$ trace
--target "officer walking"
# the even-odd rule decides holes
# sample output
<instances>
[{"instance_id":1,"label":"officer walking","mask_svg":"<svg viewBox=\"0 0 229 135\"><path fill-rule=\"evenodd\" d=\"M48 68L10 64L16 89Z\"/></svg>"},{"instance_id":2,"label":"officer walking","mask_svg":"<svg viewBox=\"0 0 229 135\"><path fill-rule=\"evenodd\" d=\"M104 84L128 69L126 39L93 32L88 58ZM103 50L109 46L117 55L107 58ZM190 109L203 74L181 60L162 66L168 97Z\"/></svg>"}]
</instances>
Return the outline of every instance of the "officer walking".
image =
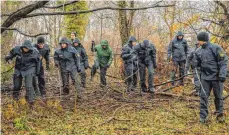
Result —
<instances>
[{"instance_id":1,"label":"officer walking","mask_svg":"<svg viewBox=\"0 0 229 135\"><path fill-rule=\"evenodd\" d=\"M81 87L86 88L86 74L85 70L89 67L88 61L88 57L85 50L80 42L80 40L76 38L73 42L73 47L76 49L80 56L80 60L81 74L80 72L81 80Z\"/></svg>"},{"instance_id":2,"label":"officer walking","mask_svg":"<svg viewBox=\"0 0 229 135\"><path fill-rule=\"evenodd\" d=\"M69 94L69 75L72 74L73 74L76 81L75 84L74 84L78 94L77 94L80 99L81 95L81 90L79 86L79 84L77 80L78 72L81 72L80 65L80 58L79 54L69 43L66 37L62 37L64 38L61 38L59 44L60 44L60 48L57 49L54 54L54 62L56 67L59 67L61 75L63 86L63 94L65 95Z\"/></svg>"},{"instance_id":3,"label":"officer walking","mask_svg":"<svg viewBox=\"0 0 229 135\"><path fill-rule=\"evenodd\" d=\"M40 65L39 52L32 46L32 42L29 40L25 40L22 44L21 46L17 46L11 50L9 54L5 57L5 59L7 62L15 57L16 57L16 61L14 70L13 81L13 97L16 101L17 100L19 99L20 91L22 85L22 81L24 77L24 81L26 90L26 94L25 98L27 102L31 105L33 105L35 94L33 83L33 78L36 74L40 74Z\"/></svg>"},{"instance_id":4,"label":"officer walking","mask_svg":"<svg viewBox=\"0 0 229 135\"><path fill-rule=\"evenodd\" d=\"M46 42L45 41L44 37L38 37L37 42L34 46L39 52L40 56L41 63L40 72L37 76L38 78L38 84L41 96L44 97L46 96L45 83L44 71L44 67L42 63L43 59L45 59L46 63L46 70L49 70L49 65L50 61L49 58L50 50L48 45L44 43ZM36 84L36 80L33 81L35 87Z\"/></svg>"},{"instance_id":5,"label":"officer walking","mask_svg":"<svg viewBox=\"0 0 229 135\"><path fill-rule=\"evenodd\" d=\"M151 42L150 44L149 40L144 40L143 43L141 43L135 46L134 48L137 53L138 57L139 70L140 76L140 83L141 89L143 92L147 92L148 91L152 94L154 94L153 78L154 68L155 70L157 66L156 63L156 51L155 47ZM148 71L148 89L147 91L147 88L145 82L146 78L145 77L146 71L145 71L147 67Z\"/></svg>"},{"instance_id":6,"label":"officer walking","mask_svg":"<svg viewBox=\"0 0 229 135\"><path fill-rule=\"evenodd\" d=\"M77 33L75 32L71 32L70 38L69 41L69 45L74 46L74 40L79 38L77 38ZM70 75L72 82L72 84L75 85L75 75L71 74ZM82 47L83 49L83 46Z\"/></svg>"},{"instance_id":7,"label":"officer walking","mask_svg":"<svg viewBox=\"0 0 229 135\"><path fill-rule=\"evenodd\" d=\"M199 80L197 74L200 74L199 73L199 67L196 71L194 65L194 56L195 52L199 46L198 43L196 43L194 48L190 49L189 55L187 56L187 60L185 66L185 73L187 74L190 68L192 69L193 77L194 75L194 80L195 90L196 90L194 95L197 96L199 95L200 89L201 89ZM197 73L196 72L197 70Z\"/></svg>"},{"instance_id":8,"label":"officer walking","mask_svg":"<svg viewBox=\"0 0 229 135\"><path fill-rule=\"evenodd\" d=\"M123 46L122 51L121 57L124 62L125 73L126 79L127 77L126 81L127 87L127 92L134 91L136 87L137 83L137 68L138 70L137 63L137 54L135 50L134 49L135 44L136 46L137 41L135 37L131 36L130 36L127 44Z\"/></svg>"},{"instance_id":9,"label":"officer walking","mask_svg":"<svg viewBox=\"0 0 229 135\"><path fill-rule=\"evenodd\" d=\"M180 85L183 85L183 77L181 76L184 76L185 68L186 59L188 54L189 48L187 42L184 38L184 36L182 32L180 31L177 32L176 38L171 41L168 47L168 52L167 50L168 55L167 59L169 63L172 56L173 65L173 69L170 75L170 80L175 80L175 75L178 68L179 68L179 77L182 77L180 81ZM174 82L171 84L174 85Z\"/></svg>"},{"instance_id":10,"label":"officer walking","mask_svg":"<svg viewBox=\"0 0 229 135\"><path fill-rule=\"evenodd\" d=\"M107 70L110 66L112 62L113 58L113 54L112 50L109 45L107 40L102 40L100 44L95 46L96 55L96 59L94 64L92 68L92 77L95 74L96 70L96 69L100 68L100 82L101 87L103 87L107 85L106 80L106 76L105 78Z\"/></svg>"},{"instance_id":11,"label":"officer walking","mask_svg":"<svg viewBox=\"0 0 229 135\"><path fill-rule=\"evenodd\" d=\"M200 68L201 83L203 87L202 88L200 94L200 122L204 124L207 120L208 114L208 99L210 95L211 89L213 89L213 91L215 98L214 102L216 111L215 110L216 117L219 122L223 122L224 121L223 110L223 99L222 95L223 91L223 82L225 82L227 73L228 57L224 51L219 45L215 44L209 42L209 38L208 33L204 32L200 32L197 36L198 40L198 44L202 47L200 47L196 50L195 57L195 66Z\"/></svg>"}]
</instances>

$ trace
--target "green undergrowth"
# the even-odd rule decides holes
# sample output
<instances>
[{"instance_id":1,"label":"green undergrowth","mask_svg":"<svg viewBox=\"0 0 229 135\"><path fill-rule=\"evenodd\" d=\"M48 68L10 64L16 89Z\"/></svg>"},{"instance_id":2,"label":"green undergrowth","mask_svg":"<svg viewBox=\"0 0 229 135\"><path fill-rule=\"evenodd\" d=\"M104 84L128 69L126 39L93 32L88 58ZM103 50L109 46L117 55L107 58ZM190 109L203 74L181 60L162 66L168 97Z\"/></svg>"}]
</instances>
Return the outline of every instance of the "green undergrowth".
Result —
<instances>
[{"instance_id":1,"label":"green undergrowth","mask_svg":"<svg viewBox=\"0 0 229 135\"><path fill-rule=\"evenodd\" d=\"M1 122L1 131L3 135L7 134L18 135L86 135L153 135L190 134L195 134L200 135L207 134L216 135L214 134L224 135L229 134L229 98L225 100L224 107L225 119L225 123L218 123L213 113L215 110L213 96L210 99L209 120L207 124L203 124L199 123L199 102L186 100L186 98L199 99L188 94L193 90L192 84L188 84L183 87L179 87L165 92L167 93L179 95L184 97L182 100L178 97L158 95L153 97L148 94L140 96L138 90L132 95L125 94L125 84L118 82L109 78L108 83L111 88L100 88L99 83L99 75L96 75L94 81L92 82L88 80L87 88L84 92L83 98L75 106L74 93L70 92L73 96L69 98L63 98L61 99L57 97L49 98L46 104L39 99L31 110L23 98L16 102L13 101L11 97L4 94L2 94L1 113L2 111ZM54 84L48 84L48 95L51 96L54 91L59 91L57 83L56 72L51 72L49 77ZM114 75L119 74L113 71L109 71L108 73ZM163 83L165 80L161 80Z\"/></svg>"},{"instance_id":2,"label":"green undergrowth","mask_svg":"<svg viewBox=\"0 0 229 135\"><path fill-rule=\"evenodd\" d=\"M135 103L128 103L115 106L107 111L106 110L110 107L90 107L77 105L75 110L63 109L58 100L50 100L45 106L39 102L35 105L33 110L30 109L27 104L22 101L18 103L12 103L2 106L2 132L5 134L67 134L76 134L83 135L81 134L110 135L120 135L125 134L129 135L140 134L144 135L155 134L206 134L228 134L229 132L228 101L225 106L227 109L225 110L226 116L226 123L217 123L213 114L214 109L212 101L210 108L209 122L206 124L201 124L198 122L199 118L199 112L198 103L191 102L189 103L177 99L173 99L168 102L148 103L141 104Z\"/></svg>"}]
</instances>

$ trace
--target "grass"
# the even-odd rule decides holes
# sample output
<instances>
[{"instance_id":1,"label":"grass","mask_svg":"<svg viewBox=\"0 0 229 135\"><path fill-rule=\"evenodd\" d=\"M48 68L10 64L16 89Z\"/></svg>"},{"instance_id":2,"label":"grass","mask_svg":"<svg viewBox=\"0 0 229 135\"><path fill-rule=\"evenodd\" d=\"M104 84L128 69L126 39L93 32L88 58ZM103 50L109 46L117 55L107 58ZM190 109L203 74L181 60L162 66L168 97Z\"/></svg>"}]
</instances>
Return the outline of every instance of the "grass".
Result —
<instances>
[{"instance_id":1,"label":"grass","mask_svg":"<svg viewBox=\"0 0 229 135\"><path fill-rule=\"evenodd\" d=\"M67 134L86 135L160 135L183 134L213 134L229 134L229 99L226 99L224 104L226 120L225 123L217 123L213 114L214 110L214 102L212 101L213 97L211 97L210 106L209 122L206 124L199 123L199 103L195 101L188 101L182 100L178 97L171 97L159 95L152 97L148 94L140 96L138 92L130 94L120 93L113 90L125 91L125 85L120 83L110 83L109 85L113 89L100 89L98 82L98 77L95 77L95 81L93 82L88 81L88 86L84 93L84 98L79 101L74 110L74 92L71 91L70 97L65 97L60 100L58 97L53 97L48 99L47 104L45 104L40 100L36 101L34 109L30 109L23 98L18 102L14 102L11 97L6 94L2 94L1 99L2 99L1 110L2 114L1 119L1 131L3 134L22 135L54 135L58 134L63 135ZM188 84L186 86L176 88L167 92L180 95L188 95L192 90L192 85ZM55 75L49 75L53 77L51 86L48 87L48 95L52 95L53 91L58 91L57 80ZM162 100L154 100L152 99L164 99ZM133 102L126 102L126 100L131 101ZM109 71L114 75L113 71ZM113 80L109 79L109 83ZM136 101L144 101L142 102L134 102ZM192 98L199 99L193 96Z\"/></svg>"}]
</instances>

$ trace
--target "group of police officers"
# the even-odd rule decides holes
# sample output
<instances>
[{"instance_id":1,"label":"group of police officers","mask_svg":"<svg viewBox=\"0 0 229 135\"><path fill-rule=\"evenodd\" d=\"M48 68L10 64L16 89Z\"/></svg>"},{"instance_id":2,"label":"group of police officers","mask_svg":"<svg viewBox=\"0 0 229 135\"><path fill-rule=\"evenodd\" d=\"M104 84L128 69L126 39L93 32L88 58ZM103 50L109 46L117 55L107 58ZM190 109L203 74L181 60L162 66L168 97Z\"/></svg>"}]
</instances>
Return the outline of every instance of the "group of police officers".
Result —
<instances>
[{"instance_id":1,"label":"group of police officers","mask_svg":"<svg viewBox=\"0 0 229 135\"><path fill-rule=\"evenodd\" d=\"M170 76L173 86L177 70L179 70L179 85L184 85L183 81L184 77L191 67L193 72L196 95L200 95L200 122L205 123L208 118L208 99L212 88L215 98L215 113L217 120L221 122L224 121L223 110L223 99L222 95L223 89L223 82L225 82L227 73L228 58L223 49L219 46L210 42L208 33L204 32L200 32L197 36L197 41L194 48L190 49L184 37L183 33L179 31L174 39L170 43L168 47L168 53L167 61L172 60L173 66ZM46 62L46 70L49 70L50 60L49 56L50 52L49 46L45 42L44 37L37 37L37 43L33 45L30 40L26 40L19 46L14 47L5 58L7 62L16 56L16 60L13 77L13 98L18 101L23 78L25 84L26 94L25 98L30 105L33 105L35 97L40 96L45 99L46 95L44 73L43 58ZM135 91L137 84L137 76L140 75L140 87L142 92L155 93L154 84L154 71L157 67L156 56L156 49L152 42L145 40L141 43L137 43L137 39L133 36L130 36L128 42L123 46L121 56L124 63L125 75L126 77L125 82L127 86L127 92ZM76 36L76 32L71 32L71 41L65 37L62 37L59 42L60 47L54 51L54 59L55 67L59 68L62 84L62 90L60 94L69 95L69 79L70 77L77 92L78 98L81 98L83 89L86 87L86 74L85 70L89 68L88 57L85 49ZM106 73L112 62L113 58L112 50L107 40L102 40L98 46L92 41L92 52L95 52L95 62L91 69L92 74L94 75L97 69L100 69L100 83L101 87L105 87L107 85L106 80ZM148 72L148 89L146 83L146 68Z\"/></svg>"}]
</instances>

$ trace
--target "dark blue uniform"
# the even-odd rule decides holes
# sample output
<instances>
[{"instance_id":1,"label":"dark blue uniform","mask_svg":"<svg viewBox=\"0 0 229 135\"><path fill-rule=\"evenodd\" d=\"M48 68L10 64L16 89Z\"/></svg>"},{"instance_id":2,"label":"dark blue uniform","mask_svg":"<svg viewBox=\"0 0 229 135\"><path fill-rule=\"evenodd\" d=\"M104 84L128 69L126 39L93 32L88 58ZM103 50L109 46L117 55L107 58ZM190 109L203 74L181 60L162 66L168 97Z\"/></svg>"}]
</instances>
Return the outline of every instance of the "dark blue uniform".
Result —
<instances>
[{"instance_id":1,"label":"dark blue uniform","mask_svg":"<svg viewBox=\"0 0 229 135\"><path fill-rule=\"evenodd\" d=\"M135 87L136 89L137 81L137 68L138 70L137 63L137 53L134 49L133 44L132 46L132 42L136 42L137 41L135 37L131 36L131 38L130 36L127 44L123 46L122 51L121 57L124 62L125 75L127 79L125 81L127 85L127 91L132 91L130 90L134 91Z\"/></svg>"},{"instance_id":2,"label":"dark blue uniform","mask_svg":"<svg viewBox=\"0 0 229 135\"><path fill-rule=\"evenodd\" d=\"M55 65L59 67L62 79L63 87L63 94L69 94L69 75L72 74L73 74L76 81L75 84L75 88L77 89L79 97L81 94L81 90L79 86L79 81L77 80L78 72L80 72L81 71L80 66L80 58L79 54L69 43L67 39L68 38L62 38L59 44L67 44L67 47L65 48L60 48L55 51L54 55L54 59Z\"/></svg>"},{"instance_id":3,"label":"dark blue uniform","mask_svg":"<svg viewBox=\"0 0 229 135\"><path fill-rule=\"evenodd\" d=\"M185 71L185 67L186 59L188 54L189 48L187 42L184 38L180 39L178 39L178 36L184 36L182 32L179 31L176 36L176 38L171 41L168 48L168 58L169 60L172 56L173 65L175 69L171 73L171 77L170 75L171 80L174 80L175 78L176 71L179 67L179 77L181 77L183 76ZM182 86L183 84L183 77L180 82L181 84Z\"/></svg>"},{"instance_id":4,"label":"dark blue uniform","mask_svg":"<svg viewBox=\"0 0 229 135\"><path fill-rule=\"evenodd\" d=\"M144 40L143 43L141 43L135 46L135 51L137 52L138 58L139 69L140 77L140 85L143 92L146 92L147 90L146 83L145 85L145 81L146 67L148 70L148 85L149 92L154 93L153 81L153 77L154 69L157 67L156 62L156 50L153 44L148 41L149 40Z\"/></svg>"},{"instance_id":5,"label":"dark blue uniform","mask_svg":"<svg viewBox=\"0 0 229 135\"><path fill-rule=\"evenodd\" d=\"M80 40L76 38L73 42L73 47L76 49L80 56L80 60L81 74L80 72L81 80L81 85L84 89L86 86L86 74L85 70L89 67L88 61L88 57L84 48L80 42ZM74 43L78 43L77 47L76 45L75 47Z\"/></svg>"},{"instance_id":6,"label":"dark blue uniform","mask_svg":"<svg viewBox=\"0 0 229 135\"><path fill-rule=\"evenodd\" d=\"M24 77L26 92L26 101L32 104L35 96L35 93L33 83L33 78L35 75L40 73L40 65L39 52L32 46L32 42L28 40L25 40L22 44L22 46L17 46L10 51L10 52L5 58L6 61L13 59L15 57L16 57L16 61L14 70L13 81L13 86L14 84L13 91L13 98L18 100L20 91L22 85L22 81ZM26 48L30 50L28 52L24 52L22 48Z\"/></svg>"},{"instance_id":7,"label":"dark blue uniform","mask_svg":"<svg viewBox=\"0 0 229 135\"><path fill-rule=\"evenodd\" d=\"M43 48L41 48L37 45L39 44L36 44L33 46L39 51L41 63L40 72L41 73L37 75L38 79L38 84L41 96L44 97L46 96L45 83L44 71L44 67L42 63L42 60L45 59L46 63L46 69L49 70L49 65L50 61L49 58L50 50L48 45L46 44L45 43ZM36 43L44 43L44 39L43 37L39 37L38 40L38 42ZM36 85L35 82L36 84L36 80L34 80L34 85Z\"/></svg>"},{"instance_id":8,"label":"dark blue uniform","mask_svg":"<svg viewBox=\"0 0 229 135\"><path fill-rule=\"evenodd\" d=\"M225 81L227 72L228 57L221 47L215 44L208 42L199 48L198 48L195 54L195 66L200 67L200 71L201 81L203 88L201 91L200 96L200 118L204 120L205 119L207 118L208 114L208 99L210 95L211 89L213 89L213 91L215 98L215 105L216 111L218 115L219 116L223 114L223 100L222 96L223 88L223 82Z\"/></svg>"}]
</instances>

